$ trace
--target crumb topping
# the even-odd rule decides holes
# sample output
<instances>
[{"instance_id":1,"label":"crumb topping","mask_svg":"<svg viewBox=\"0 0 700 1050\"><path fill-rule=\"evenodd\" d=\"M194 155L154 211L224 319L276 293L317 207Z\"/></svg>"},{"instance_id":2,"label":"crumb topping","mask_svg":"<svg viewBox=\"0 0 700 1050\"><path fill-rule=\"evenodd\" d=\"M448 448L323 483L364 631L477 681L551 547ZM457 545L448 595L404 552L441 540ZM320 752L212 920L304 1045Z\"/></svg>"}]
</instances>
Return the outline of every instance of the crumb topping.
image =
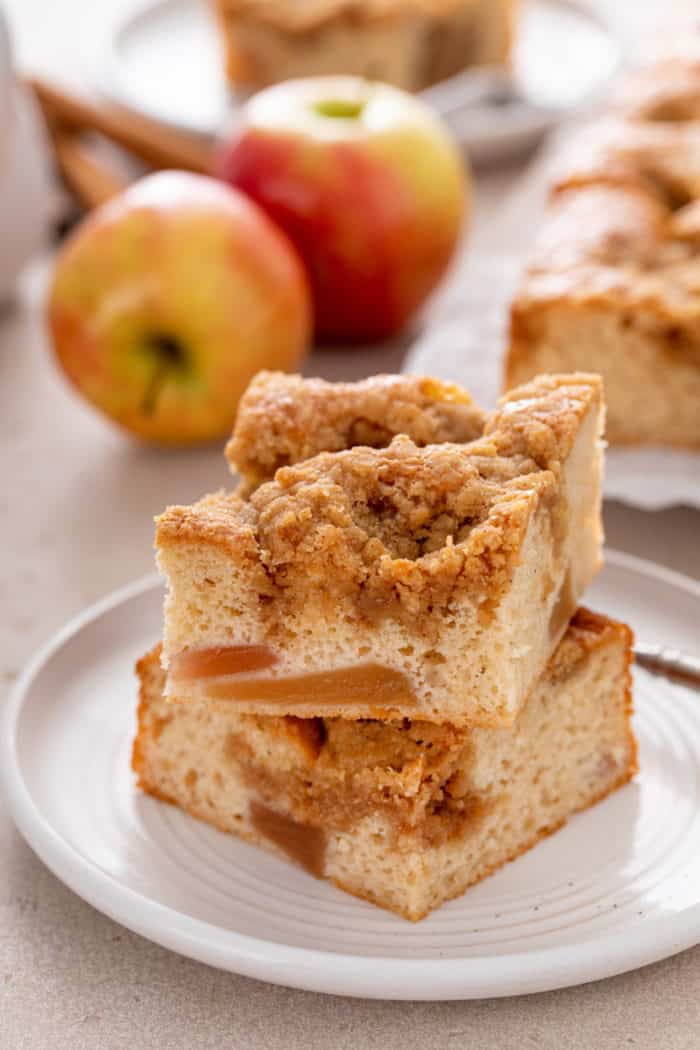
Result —
<instances>
[{"instance_id":1,"label":"crumb topping","mask_svg":"<svg viewBox=\"0 0 700 1050\"><path fill-rule=\"evenodd\" d=\"M499 453L520 464L519 472L523 472L532 461L541 470L547 470L559 475L564 459L569 455L583 418L591 407L599 408L603 398L602 380L599 375L584 373L573 373L566 375L542 375L510 391L500 399L497 409L488 419L484 434L492 440Z\"/></svg>"},{"instance_id":2,"label":"crumb topping","mask_svg":"<svg viewBox=\"0 0 700 1050\"><path fill-rule=\"evenodd\" d=\"M330 529L345 536L348 549L368 562L382 558L416 561L449 546L465 543L473 529L485 522L493 505L506 494L506 487L515 472L510 462L490 461L489 477L472 462L469 446L443 445L418 449L407 436L396 437L388 449L377 451L359 447L344 453L323 453L311 460L279 471L274 482L261 487L250 499L258 514L258 535L270 566L292 561L309 536L314 546L320 533L330 538Z\"/></svg>"},{"instance_id":3,"label":"crumb topping","mask_svg":"<svg viewBox=\"0 0 700 1050\"><path fill-rule=\"evenodd\" d=\"M247 559L260 592L279 601L296 603L352 596L363 616L392 615L419 630L418 616L443 617L459 590L469 590L475 601L496 604L518 559L522 540L532 513L542 501L549 507L556 502L562 460L567 456L583 416L601 401L600 377L581 375L541 377L506 396L488 420L482 438L462 445L448 443L420 448L406 436L395 437L388 448L376 449L360 446L341 452L327 452L277 471L275 479L260 486L248 499L220 493L190 507L171 507L158 520L157 543L202 542L221 545L238 561ZM268 605L266 616L280 615Z\"/></svg>"},{"instance_id":4,"label":"crumb topping","mask_svg":"<svg viewBox=\"0 0 700 1050\"><path fill-rule=\"evenodd\" d=\"M279 468L311 458L322 451L337 452L359 445L379 448L388 446L395 435L406 434L419 446L446 442L463 443L479 437L484 427L484 414L466 391L454 385L429 378L381 374L356 383L334 383L276 372L261 372L254 378L240 403L235 429L225 452L232 470L239 472L243 480L242 492L249 492L262 482L272 479Z\"/></svg>"}]
</instances>

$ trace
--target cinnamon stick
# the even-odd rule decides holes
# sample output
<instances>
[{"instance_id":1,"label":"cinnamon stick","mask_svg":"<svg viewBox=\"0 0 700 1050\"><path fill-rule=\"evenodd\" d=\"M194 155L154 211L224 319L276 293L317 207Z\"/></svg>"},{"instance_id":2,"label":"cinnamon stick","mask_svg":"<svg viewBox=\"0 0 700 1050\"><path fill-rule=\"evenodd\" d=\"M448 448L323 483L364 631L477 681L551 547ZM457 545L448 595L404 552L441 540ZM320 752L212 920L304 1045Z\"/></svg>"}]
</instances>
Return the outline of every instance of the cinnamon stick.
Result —
<instances>
[{"instance_id":1,"label":"cinnamon stick","mask_svg":"<svg viewBox=\"0 0 700 1050\"><path fill-rule=\"evenodd\" d=\"M105 164L95 158L88 147L75 135L69 132L58 132L52 135L55 154L57 163L64 180L83 206L89 210L103 204L125 188L127 181L108 168Z\"/></svg>"},{"instance_id":2,"label":"cinnamon stick","mask_svg":"<svg viewBox=\"0 0 700 1050\"><path fill-rule=\"evenodd\" d=\"M156 122L116 107L96 106L79 97L38 78L28 80L49 125L76 131L96 131L141 159L153 169L173 168L203 173L211 171L213 150L207 143L168 128Z\"/></svg>"}]
</instances>

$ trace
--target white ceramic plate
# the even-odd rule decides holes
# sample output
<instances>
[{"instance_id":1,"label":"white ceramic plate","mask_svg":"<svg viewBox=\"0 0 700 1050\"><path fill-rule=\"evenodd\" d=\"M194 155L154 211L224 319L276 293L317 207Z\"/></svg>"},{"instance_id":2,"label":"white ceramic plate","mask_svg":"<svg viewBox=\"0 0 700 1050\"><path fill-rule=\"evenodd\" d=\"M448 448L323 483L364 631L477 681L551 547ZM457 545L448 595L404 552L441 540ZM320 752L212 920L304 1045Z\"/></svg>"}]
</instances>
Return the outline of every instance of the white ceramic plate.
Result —
<instances>
[{"instance_id":1,"label":"white ceramic plate","mask_svg":"<svg viewBox=\"0 0 700 1050\"><path fill-rule=\"evenodd\" d=\"M700 705L697 694L640 671L636 675L637 728L641 746L641 777L514 862L415 926L347 895L297 869L137 792L128 766L136 700L132 664L158 637L162 616L160 583L151 577L106 599L69 624L28 668L6 708L0 728L0 764L10 810L27 841L55 874L97 909L157 943L207 963L264 980L327 993L394 999L462 999L536 992L610 976L667 956L700 941ZM589 598L592 606L629 620L642 638L693 649L700 615L700 584L626 556L612 553Z\"/></svg>"},{"instance_id":2,"label":"white ceramic plate","mask_svg":"<svg viewBox=\"0 0 700 1050\"><path fill-rule=\"evenodd\" d=\"M493 407L501 391L504 349L507 343L508 308L515 290L521 263L511 256L465 256L464 264L454 275L430 314L423 333L411 347L402 365L403 372L432 375L462 384L468 388L479 404L487 408ZM604 496L648 511L680 505L700 508L700 452L643 447L626 449L612 448L607 449L604 483Z\"/></svg>"},{"instance_id":3,"label":"white ceramic plate","mask_svg":"<svg viewBox=\"0 0 700 1050\"><path fill-rule=\"evenodd\" d=\"M237 103L225 82L221 42L209 3L199 0L158 0L131 14L116 32L104 66L103 89L115 101L169 125L204 135L216 134L229 121ZM475 112L461 127L460 136L473 156L492 161L532 144L564 115L599 94L618 64L619 47L605 28L575 0L531 0L525 5L514 60L515 77L523 95L532 105Z\"/></svg>"}]
</instances>

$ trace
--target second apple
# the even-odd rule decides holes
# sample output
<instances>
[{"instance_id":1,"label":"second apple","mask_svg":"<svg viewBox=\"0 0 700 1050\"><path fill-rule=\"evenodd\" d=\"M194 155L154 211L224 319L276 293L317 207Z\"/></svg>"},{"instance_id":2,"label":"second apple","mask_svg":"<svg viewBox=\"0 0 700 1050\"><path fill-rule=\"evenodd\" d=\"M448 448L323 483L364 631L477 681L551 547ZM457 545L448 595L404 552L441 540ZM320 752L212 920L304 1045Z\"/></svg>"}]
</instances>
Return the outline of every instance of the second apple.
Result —
<instances>
[{"instance_id":1,"label":"second apple","mask_svg":"<svg viewBox=\"0 0 700 1050\"><path fill-rule=\"evenodd\" d=\"M442 120L417 98L384 84L353 77L326 77L284 82L251 98L236 132L221 151L218 174L255 200L290 237L305 263L313 292L318 342L351 343L381 340L396 334L428 297L446 270L457 245L469 211L469 178L461 156Z\"/></svg>"}]
</instances>

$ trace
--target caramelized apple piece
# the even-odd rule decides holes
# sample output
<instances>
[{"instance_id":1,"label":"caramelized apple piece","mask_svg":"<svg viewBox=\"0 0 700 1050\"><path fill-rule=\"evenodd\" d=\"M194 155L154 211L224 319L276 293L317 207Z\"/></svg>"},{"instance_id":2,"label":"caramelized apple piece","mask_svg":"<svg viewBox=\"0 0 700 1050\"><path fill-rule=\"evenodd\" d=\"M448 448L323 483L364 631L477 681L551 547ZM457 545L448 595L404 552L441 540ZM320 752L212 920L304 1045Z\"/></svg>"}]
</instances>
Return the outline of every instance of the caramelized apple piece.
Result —
<instances>
[{"instance_id":1,"label":"caramelized apple piece","mask_svg":"<svg viewBox=\"0 0 700 1050\"><path fill-rule=\"evenodd\" d=\"M299 864L309 872L317 877L324 877L325 835L323 830L300 823L286 815L282 814L259 802L253 801L250 805L250 815L251 823L258 833L276 845L292 860Z\"/></svg>"},{"instance_id":2,"label":"caramelized apple piece","mask_svg":"<svg viewBox=\"0 0 700 1050\"><path fill-rule=\"evenodd\" d=\"M266 669L274 665L278 661L275 655L267 646L257 645L241 645L235 646L187 650L178 654L171 659L169 669L169 678L174 681L215 678Z\"/></svg>"},{"instance_id":3,"label":"caramelized apple piece","mask_svg":"<svg viewBox=\"0 0 700 1050\"><path fill-rule=\"evenodd\" d=\"M366 704L373 708L390 708L416 704L416 698L404 673L372 663L364 663L349 667L320 672L276 677L269 676L208 681L202 691L207 698L272 703L291 706L309 703L325 706L330 705Z\"/></svg>"},{"instance_id":4,"label":"caramelized apple piece","mask_svg":"<svg viewBox=\"0 0 700 1050\"><path fill-rule=\"evenodd\" d=\"M554 638L560 636L566 626L570 621L577 607L577 600L574 592L571 572L569 569L562 584L550 616L549 629L550 637Z\"/></svg>"}]
</instances>

